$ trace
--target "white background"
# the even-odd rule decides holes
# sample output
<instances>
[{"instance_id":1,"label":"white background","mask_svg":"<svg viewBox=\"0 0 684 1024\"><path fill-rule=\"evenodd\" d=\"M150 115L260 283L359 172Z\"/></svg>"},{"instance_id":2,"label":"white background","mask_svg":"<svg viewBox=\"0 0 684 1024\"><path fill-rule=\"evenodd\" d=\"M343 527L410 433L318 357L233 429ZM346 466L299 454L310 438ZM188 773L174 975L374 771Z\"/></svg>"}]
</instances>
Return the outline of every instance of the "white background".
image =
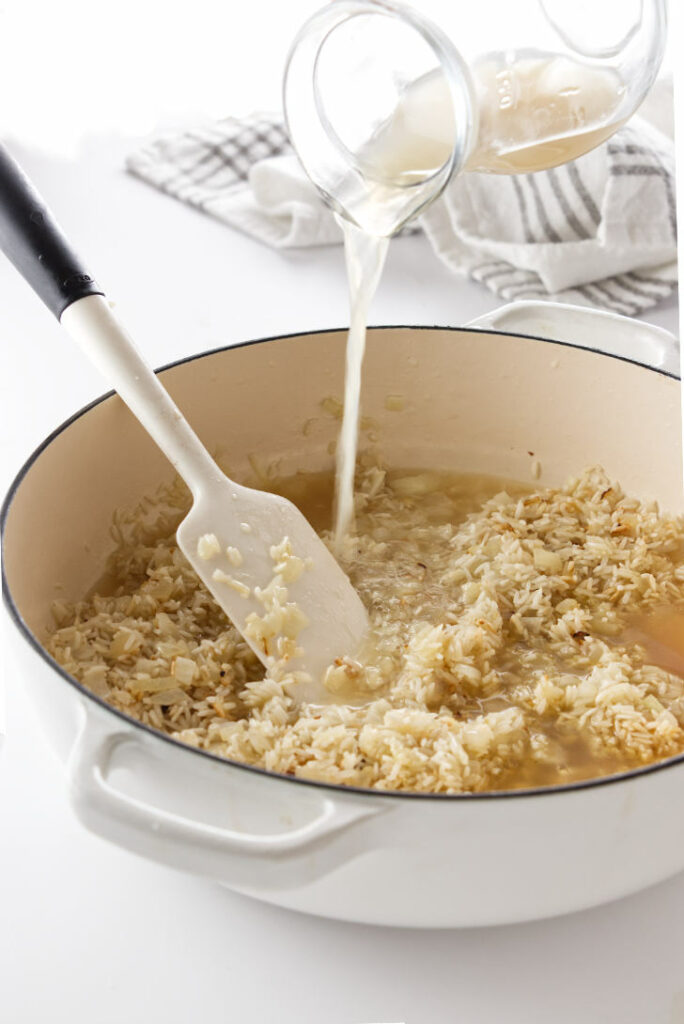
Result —
<instances>
[{"instance_id":1,"label":"white background","mask_svg":"<svg viewBox=\"0 0 684 1024\"><path fill-rule=\"evenodd\" d=\"M18 677L8 671L8 733L0 758L0 1021L7 1024L223 1021L325 1024L402 1021L413 1024L682 1024L684 1020L684 876L612 906L546 923L466 932L408 932L343 925L276 910L135 858L88 835L74 820L66 801L62 772L38 730ZM309 3L217 5L206 0L180 5L123 0L109 7L64 0L61 4L0 3L0 121L22 159L154 365L222 344L275 333L343 325L348 319L341 253L337 248L275 254L122 174L122 159L140 133L196 111L220 114L276 105L280 56ZM54 322L8 265L0 261L0 401L1 417L0 487L4 490L26 456L58 422L105 389L105 385L60 334ZM456 280L435 260L422 237L395 241L371 321L458 324L495 306L495 298L483 288ZM649 315L651 320L676 331L676 303L671 300Z\"/></svg>"}]
</instances>

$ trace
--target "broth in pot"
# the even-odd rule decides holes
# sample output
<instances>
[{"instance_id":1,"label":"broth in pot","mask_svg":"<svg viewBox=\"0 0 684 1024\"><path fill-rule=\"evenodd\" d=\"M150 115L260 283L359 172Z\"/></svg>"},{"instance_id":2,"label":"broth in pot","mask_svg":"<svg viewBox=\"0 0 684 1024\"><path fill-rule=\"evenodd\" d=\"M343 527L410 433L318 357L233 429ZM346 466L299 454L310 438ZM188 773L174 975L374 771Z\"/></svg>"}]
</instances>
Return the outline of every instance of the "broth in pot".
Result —
<instances>
[{"instance_id":1,"label":"broth in pot","mask_svg":"<svg viewBox=\"0 0 684 1024\"><path fill-rule=\"evenodd\" d=\"M299 704L293 679L269 676L193 574L175 545L174 529L185 508L183 491L173 487L117 521L120 542L109 566L107 584L75 606L58 605L49 651L70 673L122 711L191 745L298 777L373 788L448 793L514 789L569 783L623 771L684 751L684 678L671 647L684 613L684 522L628 497L597 468L558 488L535 490L513 481L479 475L386 469L366 455L357 473L355 533L345 535L337 554L369 611L371 630L362 649L335 661L325 675L330 704ZM333 474L299 475L269 485L295 502L331 545Z\"/></svg>"}]
</instances>

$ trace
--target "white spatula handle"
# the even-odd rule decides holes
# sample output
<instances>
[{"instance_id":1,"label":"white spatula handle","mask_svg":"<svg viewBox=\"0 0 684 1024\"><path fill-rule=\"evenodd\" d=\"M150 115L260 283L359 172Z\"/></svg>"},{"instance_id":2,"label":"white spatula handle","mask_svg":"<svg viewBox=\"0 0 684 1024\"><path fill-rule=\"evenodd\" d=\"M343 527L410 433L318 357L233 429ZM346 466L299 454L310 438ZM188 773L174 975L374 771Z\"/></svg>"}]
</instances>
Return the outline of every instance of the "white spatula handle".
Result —
<instances>
[{"instance_id":1,"label":"white spatula handle","mask_svg":"<svg viewBox=\"0 0 684 1024\"><path fill-rule=\"evenodd\" d=\"M207 483L223 475L172 399L139 353L130 337L114 315L104 295L91 295L74 302L65 309L61 317L62 325L114 388L174 466L196 497Z\"/></svg>"}]
</instances>

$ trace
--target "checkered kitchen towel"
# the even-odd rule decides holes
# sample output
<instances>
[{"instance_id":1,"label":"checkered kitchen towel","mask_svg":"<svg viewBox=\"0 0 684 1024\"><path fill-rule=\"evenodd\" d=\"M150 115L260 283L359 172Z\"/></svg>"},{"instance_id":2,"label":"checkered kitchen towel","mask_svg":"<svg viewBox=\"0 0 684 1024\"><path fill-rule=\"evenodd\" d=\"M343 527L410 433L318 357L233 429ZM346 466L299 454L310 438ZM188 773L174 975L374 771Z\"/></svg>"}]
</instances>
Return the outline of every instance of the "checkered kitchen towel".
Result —
<instances>
[{"instance_id":1,"label":"checkered kitchen towel","mask_svg":"<svg viewBox=\"0 0 684 1024\"><path fill-rule=\"evenodd\" d=\"M671 294L677 282L673 143L667 134L636 117L604 145L563 167L534 174L512 176L464 174L455 178L444 193L418 221L440 258L453 270L477 280L504 299L545 298L601 307L630 315L638 314ZM151 184L276 248L340 243L340 228L294 157L282 120L275 115L262 114L240 120L231 118L155 141L127 159L128 170Z\"/></svg>"}]
</instances>

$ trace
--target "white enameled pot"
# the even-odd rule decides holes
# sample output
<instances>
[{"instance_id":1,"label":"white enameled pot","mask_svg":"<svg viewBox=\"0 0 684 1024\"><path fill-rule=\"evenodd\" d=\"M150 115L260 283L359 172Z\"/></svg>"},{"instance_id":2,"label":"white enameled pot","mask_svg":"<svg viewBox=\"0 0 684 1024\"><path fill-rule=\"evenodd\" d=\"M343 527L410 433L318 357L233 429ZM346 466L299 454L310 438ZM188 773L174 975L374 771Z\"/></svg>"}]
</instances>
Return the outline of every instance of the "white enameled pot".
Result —
<instances>
[{"instance_id":1,"label":"white enameled pot","mask_svg":"<svg viewBox=\"0 0 684 1024\"><path fill-rule=\"evenodd\" d=\"M97 580L112 542L108 531L113 509L129 506L172 474L164 459L117 397L109 395L82 411L52 434L27 462L8 495L3 512L4 595L14 625L19 672L12 684L29 687L50 738L64 762L73 811L87 828L126 849L286 907L352 921L405 926L466 926L529 920L591 906L643 888L684 868L684 757L608 780L560 788L499 794L448 796L382 794L292 779L223 760L185 746L115 712L59 668L42 648L53 599L78 598ZM499 327L514 317L516 334L484 329L378 327L369 332L362 404L389 465L449 468L531 479L535 463L541 464L540 484L556 484L590 464L600 463L630 491L675 512L683 508L679 381L670 373L677 346L665 332L590 311L519 305L497 315ZM192 358L161 371L166 386L208 447L225 453L233 474L247 473L249 455L278 464L279 473L330 468L329 445L340 425L320 407L321 398L342 393L345 333L334 331L268 339ZM579 344L626 350L637 360L656 362L661 368L559 342L529 337L541 315L551 335L577 334ZM387 395L403 395L403 412L387 403Z\"/></svg>"}]
</instances>

